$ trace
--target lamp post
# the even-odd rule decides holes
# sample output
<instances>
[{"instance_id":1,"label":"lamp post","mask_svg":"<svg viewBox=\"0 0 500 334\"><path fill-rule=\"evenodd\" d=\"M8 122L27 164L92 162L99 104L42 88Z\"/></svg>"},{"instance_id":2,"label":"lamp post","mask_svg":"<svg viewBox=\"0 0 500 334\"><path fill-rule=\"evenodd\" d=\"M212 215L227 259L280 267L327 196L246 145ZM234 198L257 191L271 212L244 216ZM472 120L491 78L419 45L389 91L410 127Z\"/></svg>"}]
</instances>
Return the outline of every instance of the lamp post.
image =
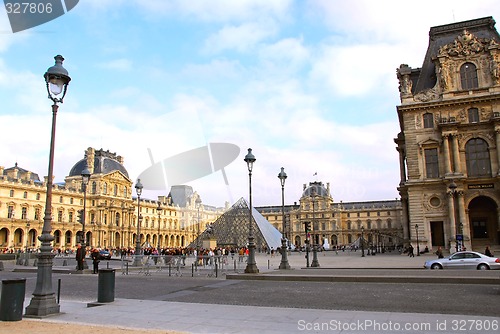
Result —
<instances>
[{"instance_id":1,"label":"lamp post","mask_svg":"<svg viewBox=\"0 0 500 334\"><path fill-rule=\"evenodd\" d=\"M251 180L253 165L256 160L255 156L252 154L252 150L250 147L247 154L244 159L247 164L248 169L249 173L249 229L248 244L249 254L247 262L247 265L245 269L245 273L259 273L259 270L256 265L255 254L255 246L253 233L252 214L252 193Z\"/></svg>"},{"instance_id":2,"label":"lamp post","mask_svg":"<svg viewBox=\"0 0 500 334\"><path fill-rule=\"evenodd\" d=\"M453 179L448 187L450 190L452 196L453 202L453 209L455 224L455 238L456 246L455 244L456 252L460 251L459 250L458 233L458 231L459 220L458 216L456 208L457 208L457 203L456 198L458 193L456 184Z\"/></svg>"},{"instance_id":3,"label":"lamp post","mask_svg":"<svg viewBox=\"0 0 500 334\"><path fill-rule=\"evenodd\" d=\"M137 195L138 211L138 218L137 228L136 243L134 255L134 259L133 266L140 266L141 264L140 254L141 252L140 227L141 223L140 206L140 197L142 193L143 186L139 178L136 183L135 187Z\"/></svg>"},{"instance_id":4,"label":"lamp post","mask_svg":"<svg viewBox=\"0 0 500 334\"><path fill-rule=\"evenodd\" d=\"M361 245L362 255L360 256L365 257L364 250L364 226L361 226Z\"/></svg>"},{"instance_id":5,"label":"lamp post","mask_svg":"<svg viewBox=\"0 0 500 334\"><path fill-rule=\"evenodd\" d=\"M26 316L46 316L52 314L60 313L60 307L56 302L55 295L52 286L52 271L53 259L55 255L52 251L52 242L55 237L51 234L52 228L52 203L53 171L55 134L56 130L56 118L58 107L57 103L62 103L67 91L67 87L71 79L68 75L68 71L62 66L64 59L60 54L54 57L56 64L48 69L44 76L49 99L53 100L52 111L52 124L47 183L45 210L42 233L38 238L41 243L40 250L37 254L37 277L36 286L30 303L26 308Z\"/></svg>"},{"instance_id":6,"label":"lamp post","mask_svg":"<svg viewBox=\"0 0 500 334\"><path fill-rule=\"evenodd\" d=\"M29 233L30 223L28 219L26 226L27 227L26 238L26 245L25 256L25 260L24 265L27 266L28 266L29 262L29 255L28 251L29 245Z\"/></svg>"},{"instance_id":7,"label":"lamp post","mask_svg":"<svg viewBox=\"0 0 500 334\"><path fill-rule=\"evenodd\" d=\"M315 202L316 192L316 188L315 186L311 188L312 205L313 209L312 228L314 230L313 237L313 245L312 243L313 251L313 259L311 263L311 267L320 267L320 265L318 261L317 252L316 232L315 217Z\"/></svg>"},{"instance_id":8,"label":"lamp post","mask_svg":"<svg viewBox=\"0 0 500 334\"><path fill-rule=\"evenodd\" d=\"M86 166L84 170L83 169L81 173L82 179L82 190L84 194L83 208L82 221L82 232L83 236L82 243L84 250L84 254L87 254L86 253L88 242L86 239L86 230L85 226L86 220L86 200L87 186L89 182L91 174L87 166ZM88 266L85 260L85 255L84 256L83 263L83 268L88 270Z\"/></svg>"},{"instance_id":9,"label":"lamp post","mask_svg":"<svg viewBox=\"0 0 500 334\"><path fill-rule=\"evenodd\" d=\"M158 214L158 245L157 252L158 250L158 255L160 255L161 243L160 235L161 219L161 213L162 211L161 202L158 202L157 212Z\"/></svg>"},{"instance_id":10,"label":"lamp post","mask_svg":"<svg viewBox=\"0 0 500 334\"><path fill-rule=\"evenodd\" d=\"M284 171L284 167L281 167L281 171L278 175L279 180L280 179L282 194L282 227L281 250L281 256L282 254L281 262L279 268L280 269L290 269L290 266L287 257L287 241L285 233L286 233L285 228L286 230L285 224L284 201L284 189L285 181L287 177L287 175Z\"/></svg>"},{"instance_id":11,"label":"lamp post","mask_svg":"<svg viewBox=\"0 0 500 334\"><path fill-rule=\"evenodd\" d=\"M419 242L418 235L418 224L415 224L416 237L417 251L417 256L420 256Z\"/></svg>"},{"instance_id":12,"label":"lamp post","mask_svg":"<svg viewBox=\"0 0 500 334\"><path fill-rule=\"evenodd\" d=\"M195 202L197 209L197 234L196 243L196 247L197 257L199 254L198 255L199 250L199 245L200 227L200 209L202 201L200 197L198 196L195 201ZM197 261L194 262L197 263Z\"/></svg>"}]
</instances>

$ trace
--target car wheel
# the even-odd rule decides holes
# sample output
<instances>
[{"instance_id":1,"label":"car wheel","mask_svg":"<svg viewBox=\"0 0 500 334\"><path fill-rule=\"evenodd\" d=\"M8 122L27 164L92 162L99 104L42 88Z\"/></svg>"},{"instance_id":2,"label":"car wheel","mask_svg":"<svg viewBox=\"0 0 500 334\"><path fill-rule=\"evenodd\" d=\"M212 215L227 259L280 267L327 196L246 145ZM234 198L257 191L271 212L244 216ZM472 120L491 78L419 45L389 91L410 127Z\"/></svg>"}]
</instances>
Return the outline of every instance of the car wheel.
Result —
<instances>
[{"instance_id":1,"label":"car wheel","mask_svg":"<svg viewBox=\"0 0 500 334\"><path fill-rule=\"evenodd\" d=\"M432 264L430 268L433 269L442 269L442 266L440 264L436 263Z\"/></svg>"},{"instance_id":2,"label":"car wheel","mask_svg":"<svg viewBox=\"0 0 500 334\"><path fill-rule=\"evenodd\" d=\"M481 265L478 265L477 269L480 270L488 270L490 269L488 265L484 264L479 264Z\"/></svg>"}]
</instances>

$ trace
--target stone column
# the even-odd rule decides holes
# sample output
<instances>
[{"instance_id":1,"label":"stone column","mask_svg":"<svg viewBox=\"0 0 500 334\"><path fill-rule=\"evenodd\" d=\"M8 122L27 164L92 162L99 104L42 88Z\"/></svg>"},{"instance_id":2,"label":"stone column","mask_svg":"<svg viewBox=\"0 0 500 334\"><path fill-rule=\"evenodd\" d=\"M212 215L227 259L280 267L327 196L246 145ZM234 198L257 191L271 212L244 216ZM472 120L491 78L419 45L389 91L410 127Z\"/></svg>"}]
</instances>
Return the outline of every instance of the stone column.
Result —
<instances>
[{"instance_id":1,"label":"stone column","mask_svg":"<svg viewBox=\"0 0 500 334\"><path fill-rule=\"evenodd\" d=\"M451 168L450 158L449 139L449 135L447 134L442 136L443 140L444 161L445 163L445 175L448 175L452 173Z\"/></svg>"},{"instance_id":2,"label":"stone column","mask_svg":"<svg viewBox=\"0 0 500 334\"><path fill-rule=\"evenodd\" d=\"M453 134L452 136L453 146L453 162L454 166L453 170L455 174L461 174L460 162L459 149L458 136L457 134Z\"/></svg>"},{"instance_id":3,"label":"stone column","mask_svg":"<svg viewBox=\"0 0 500 334\"><path fill-rule=\"evenodd\" d=\"M497 161L499 168L497 175L500 175L500 128L496 128L495 131L496 145Z\"/></svg>"}]
</instances>

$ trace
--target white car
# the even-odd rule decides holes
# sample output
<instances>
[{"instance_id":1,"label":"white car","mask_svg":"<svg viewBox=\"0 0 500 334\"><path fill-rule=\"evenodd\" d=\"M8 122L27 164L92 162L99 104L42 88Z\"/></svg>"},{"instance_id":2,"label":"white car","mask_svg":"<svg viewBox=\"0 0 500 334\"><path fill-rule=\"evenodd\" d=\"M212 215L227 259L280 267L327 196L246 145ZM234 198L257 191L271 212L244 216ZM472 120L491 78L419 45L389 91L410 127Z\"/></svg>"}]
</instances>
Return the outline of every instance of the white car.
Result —
<instances>
[{"instance_id":1,"label":"white car","mask_svg":"<svg viewBox=\"0 0 500 334\"><path fill-rule=\"evenodd\" d=\"M500 269L500 259L495 257L489 257L483 254L477 252L471 251L463 251L452 254L448 257L426 261L423 268L430 269L475 269L479 270Z\"/></svg>"}]
</instances>

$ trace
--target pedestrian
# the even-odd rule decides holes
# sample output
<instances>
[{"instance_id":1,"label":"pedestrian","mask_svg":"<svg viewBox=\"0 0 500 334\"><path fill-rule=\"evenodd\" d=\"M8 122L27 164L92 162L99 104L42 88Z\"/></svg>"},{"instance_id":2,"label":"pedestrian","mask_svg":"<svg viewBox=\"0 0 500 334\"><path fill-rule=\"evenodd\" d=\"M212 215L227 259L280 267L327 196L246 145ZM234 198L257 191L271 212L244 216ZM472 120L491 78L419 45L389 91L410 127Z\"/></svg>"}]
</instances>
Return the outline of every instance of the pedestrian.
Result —
<instances>
[{"instance_id":1,"label":"pedestrian","mask_svg":"<svg viewBox=\"0 0 500 334\"><path fill-rule=\"evenodd\" d=\"M491 251L489 246L486 246L484 254L489 257L493 257L493 253Z\"/></svg>"},{"instance_id":2,"label":"pedestrian","mask_svg":"<svg viewBox=\"0 0 500 334\"><path fill-rule=\"evenodd\" d=\"M99 269L100 255L99 250L95 248L94 248L91 253L91 256L93 264L93 274L97 274Z\"/></svg>"},{"instance_id":3,"label":"pedestrian","mask_svg":"<svg viewBox=\"0 0 500 334\"><path fill-rule=\"evenodd\" d=\"M414 250L412 245L410 244L408 248L408 256L410 257L414 257Z\"/></svg>"},{"instance_id":4,"label":"pedestrian","mask_svg":"<svg viewBox=\"0 0 500 334\"><path fill-rule=\"evenodd\" d=\"M435 254L436 254L439 259L444 258L441 246L439 246Z\"/></svg>"},{"instance_id":5,"label":"pedestrian","mask_svg":"<svg viewBox=\"0 0 500 334\"><path fill-rule=\"evenodd\" d=\"M84 267L85 251L85 249L83 249L81 244L79 242L77 245L76 257L77 265L77 270L79 271L83 271Z\"/></svg>"}]
</instances>

